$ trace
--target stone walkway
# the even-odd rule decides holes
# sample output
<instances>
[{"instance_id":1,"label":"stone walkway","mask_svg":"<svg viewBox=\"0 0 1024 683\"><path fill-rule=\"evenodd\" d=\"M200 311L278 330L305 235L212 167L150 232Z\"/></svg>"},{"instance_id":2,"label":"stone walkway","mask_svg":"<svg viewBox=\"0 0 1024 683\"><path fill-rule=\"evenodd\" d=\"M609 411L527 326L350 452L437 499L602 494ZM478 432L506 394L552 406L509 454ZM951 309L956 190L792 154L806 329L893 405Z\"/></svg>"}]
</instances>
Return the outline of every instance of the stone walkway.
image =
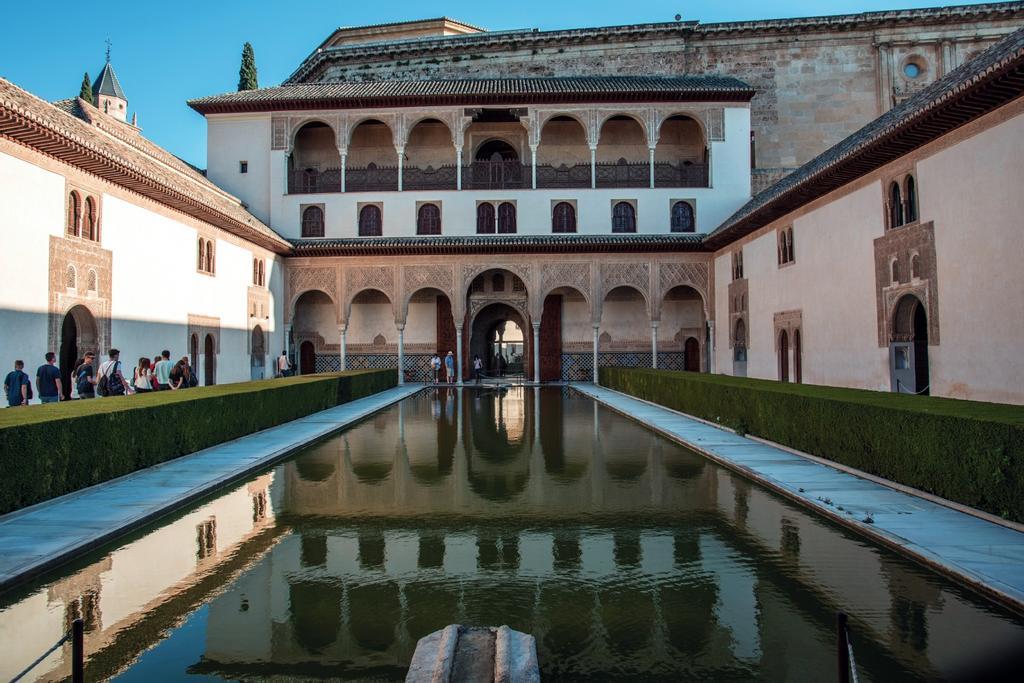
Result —
<instances>
[{"instance_id":1,"label":"stone walkway","mask_svg":"<svg viewBox=\"0 0 1024 683\"><path fill-rule=\"evenodd\" d=\"M682 414L612 390L589 384L574 384L576 390L735 471L834 520L954 578L1019 611L1024 609L1024 533L883 485L834 468L771 445L755 441ZM870 516L872 523L864 522Z\"/></svg>"},{"instance_id":2,"label":"stone walkway","mask_svg":"<svg viewBox=\"0 0 1024 683\"><path fill-rule=\"evenodd\" d=\"M0 517L0 591L26 580L159 517L167 514L226 484L243 478L285 458L312 440L325 436L421 390L423 385L407 384L148 468L111 481L65 495Z\"/></svg>"}]
</instances>

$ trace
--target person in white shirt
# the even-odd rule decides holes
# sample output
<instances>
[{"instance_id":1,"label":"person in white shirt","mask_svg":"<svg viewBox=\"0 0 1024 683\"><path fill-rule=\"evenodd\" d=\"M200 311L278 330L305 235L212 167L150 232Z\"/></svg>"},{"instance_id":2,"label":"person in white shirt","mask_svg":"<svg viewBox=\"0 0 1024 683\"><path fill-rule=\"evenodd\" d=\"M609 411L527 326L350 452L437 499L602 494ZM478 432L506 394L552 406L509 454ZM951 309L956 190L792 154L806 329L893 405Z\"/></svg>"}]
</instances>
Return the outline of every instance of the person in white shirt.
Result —
<instances>
[{"instance_id":1,"label":"person in white shirt","mask_svg":"<svg viewBox=\"0 0 1024 683\"><path fill-rule=\"evenodd\" d=\"M431 360L432 375L433 383L437 384L439 380L440 369L442 364L440 356L435 352Z\"/></svg>"},{"instance_id":2,"label":"person in white shirt","mask_svg":"<svg viewBox=\"0 0 1024 683\"><path fill-rule=\"evenodd\" d=\"M153 374L155 374L157 382L157 390L169 390L173 389L170 378L170 374L174 365L170 360L170 353L168 349L161 352L161 360L157 362L153 370Z\"/></svg>"},{"instance_id":3,"label":"person in white shirt","mask_svg":"<svg viewBox=\"0 0 1024 683\"><path fill-rule=\"evenodd\" d=\"M290 368L291 366L285 351L283 351L277 361L277 377L284 377L289 375Z\"/></svg>"},{"instance_id":4,"label":"person in white shirt","mask_svg":"<svg viewBox=\"0 0 1024 683\"><path fill-rule=\"evenodd\" d=\"M479 384L481 380L483 366L482 361L479 355L474 356L473 364L475 379L476 383Z\"/></svg>"}]
</instances>

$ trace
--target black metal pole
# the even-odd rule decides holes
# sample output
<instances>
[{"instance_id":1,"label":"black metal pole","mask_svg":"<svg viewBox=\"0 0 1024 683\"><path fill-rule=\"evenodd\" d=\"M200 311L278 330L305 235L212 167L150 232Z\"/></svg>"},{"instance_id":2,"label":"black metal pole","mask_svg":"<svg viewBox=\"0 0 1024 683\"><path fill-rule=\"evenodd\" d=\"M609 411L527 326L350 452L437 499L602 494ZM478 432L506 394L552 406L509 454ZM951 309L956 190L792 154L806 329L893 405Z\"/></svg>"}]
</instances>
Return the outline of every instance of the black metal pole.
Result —
<instances>
[{"instance_id":1,"label":"black metal pole","mask_svg":"<svg viewBox=\"0 0 1024 683\"><path fill-rule=\"evenodd\" d=\"M847 615L842 612L837 612L837 677L838 683L849 683L850 679L849 672L847 619Z\"/></svg>"},{"instance_id":2,"label":"black metal pole","mask_svg":"<svg viewBox=\"0 0 1024 683\"><path fill-rule=\"evenodd\" d=\"M72 624L72 683L84 683L84 623L83 619L75 619Z\"/></svg>"}]
</instances>

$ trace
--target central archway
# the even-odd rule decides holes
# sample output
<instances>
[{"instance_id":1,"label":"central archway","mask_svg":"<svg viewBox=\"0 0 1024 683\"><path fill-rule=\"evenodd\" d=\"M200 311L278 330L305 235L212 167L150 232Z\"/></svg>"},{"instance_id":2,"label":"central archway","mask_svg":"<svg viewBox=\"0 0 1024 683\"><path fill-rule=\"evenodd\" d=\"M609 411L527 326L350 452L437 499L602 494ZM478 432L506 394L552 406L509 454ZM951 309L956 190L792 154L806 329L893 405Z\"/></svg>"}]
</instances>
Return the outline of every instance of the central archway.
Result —
<instances>
[{"instance_id":1,"label":"central archway","mask_svg":"<svg viewBox=\"0 0 1024 683\"><path fill-rule=\"evenodd\" d=\"M530 336L527 332L529 326L522 313L512 306L504 303L492 303L483 308L472 321L469 354L469 369L473 367L473 359L478 356L482 359L484 373L491 376L523 374L530 366L528 358L532 357Z\"/></svg>"},{"instance_id":2,"label":"central archway","mask_svg":"<svg viewBox=\"0 0 1024 683\"><path fill-rule=\"evenodd\" d=\"M86 352L95 352L99 359L98 340L98 327L95 319L91 312L84 306L76 305L65 314L61 327L59 362L63 390L65 399L70 399L73 385L72 374L78 361L83 357Z\"/></svg>"}]
</instances>

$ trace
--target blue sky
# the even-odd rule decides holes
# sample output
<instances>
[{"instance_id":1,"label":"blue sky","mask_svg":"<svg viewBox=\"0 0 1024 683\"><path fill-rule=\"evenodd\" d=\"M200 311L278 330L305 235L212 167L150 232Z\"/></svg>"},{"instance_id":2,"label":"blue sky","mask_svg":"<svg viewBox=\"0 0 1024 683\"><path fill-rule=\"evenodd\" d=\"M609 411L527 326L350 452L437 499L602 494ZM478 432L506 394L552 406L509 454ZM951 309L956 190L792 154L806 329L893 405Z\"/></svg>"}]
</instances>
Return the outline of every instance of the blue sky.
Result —
<instances>
[{"instance_id":1,"label":"blue sky","mask_svg":"<svg viewBox=\"0 0 1024 683\"><path fill-rule=\"evenodd\" d=\"M146 136L193 164L206 167L205 122L184 104L187 99L236 89L241 47L246 40L254 44L261 86L280 84L333 29L342 25L357 25L446 15L490 29L534 28L547 29L669 21L678 13L686 20L709 22L816 15L941 5L941 0L848 0L828 2L797 0L735 0L729 3L690 3L668 0L640 0L631 2L522 0L512 3L469 1L393 0L387 3L310 0L283 0L129 1L85 3L61 0L45 3L5 2L0 50L0 75L46 100L76 96L85 70L94 78L102 67L107 37L113 42L112 62Z\"/></svg>"}]
</instances>

